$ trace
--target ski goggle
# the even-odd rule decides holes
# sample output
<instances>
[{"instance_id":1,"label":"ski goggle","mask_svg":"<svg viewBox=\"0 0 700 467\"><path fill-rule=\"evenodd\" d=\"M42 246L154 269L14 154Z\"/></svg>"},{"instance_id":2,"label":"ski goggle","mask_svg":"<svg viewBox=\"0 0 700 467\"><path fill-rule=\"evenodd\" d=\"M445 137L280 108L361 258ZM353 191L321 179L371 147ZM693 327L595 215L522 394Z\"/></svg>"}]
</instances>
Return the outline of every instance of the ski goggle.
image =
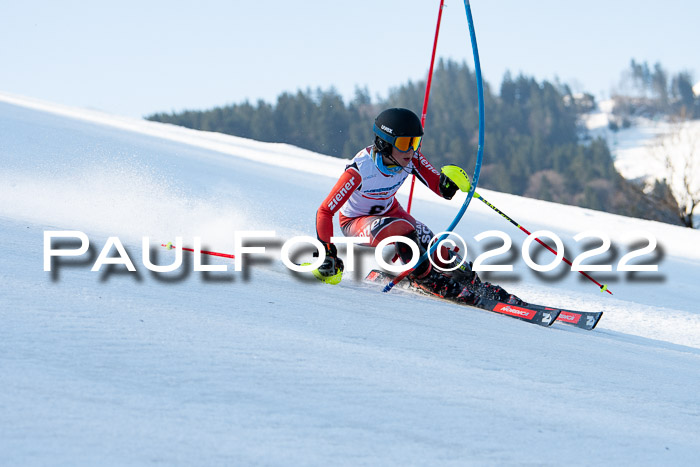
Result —
<instances>
[{"instance_id":1,"label":"ski goggle","mask_svg":"<svg viewBox=\"0 0 700 467\"><path fill-rule=\"evenodd\" d=\"M410 150L417 151L420 146L422 138L421 136L401 136L395 137L390 135L379 128L374 124L374 130L375 134L385 141L392 145L401 152L407 152Z\"/></svg>"}]
</instances>

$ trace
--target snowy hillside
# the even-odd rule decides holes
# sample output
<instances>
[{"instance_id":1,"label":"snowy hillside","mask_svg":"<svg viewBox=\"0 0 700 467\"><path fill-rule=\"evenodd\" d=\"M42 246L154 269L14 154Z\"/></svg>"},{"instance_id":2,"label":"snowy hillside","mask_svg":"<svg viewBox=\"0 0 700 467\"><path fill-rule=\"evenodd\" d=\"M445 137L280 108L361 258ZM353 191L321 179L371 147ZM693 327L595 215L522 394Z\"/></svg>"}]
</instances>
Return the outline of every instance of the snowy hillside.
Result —
<instances>
[{"instance_id":1,"label":"snowy hillside","mask_svg":"<svg viewBox=\"0 0 700 467\"><path fill-rule=\"evenodd\" d=\"M282 144L271 144L69 108L0 94L0 369L0 450L6 465L87 464L245 465L418 464L694 465L700 449L700 313L696 307L700 277L700 232L478 189L483 196L531 231L550 230L563 240L569 260L598 245L572 239L579 233L594 229L611 238L613 247L596 262L612 265L612 272L591 272L614 291L612 297L561 265L551 273L535 273L524 263L520 250L525 235L476 199L456 231L468 241L470 259L499 245L473 240L481 232L500 229L514 240L511 252L492 261L514 264L513 273L492 273L489 278L529 301L563 307L605 311L599 326L589 332L558 324L544 328L476 309L469 309L397 291L386 294L360 280L376 264L372 254L359 254L358 267L334 287L294 275L279 260L281 244L297 235L314 235L315 212L346 162ZM189 247L198 235L206 249L234 253L234 237L238 231L274 231L274 237L257 241L267 253L252 255L240 273L228 259L206 257L202 260L227 271L196 272L190 254L176 271L156 274L144 266L142 240L148 236L152 261L170 265L176 254L159 246L180 236ZM55 230L84 232L91 247L82 257L60 258L44 272L44 234ZM420 188L412 212L437 232L449 225L464 198L447 202ZM118 237L137 272L116 264L90 271L111 237ZM630 264L658 264L658 272L617 272L621 257L646 245L650 236L659 244ZM531 248L533 259L544 265L554 257Z\"/></svg>"},{"instance_id":2,"label":"snowy hillside","mask_svg":"<svg viewBox=\"0 0 700 467\"><path fill-rule=\"evenodd\" d=\"M611 150L617 171L626 179L645 181L650 187L655 180L667 180L672 188L677 199L682 200L687 190L684 185L687 180L692 193L700 193L700 175L695 175L687 178L687 174L700 174L700 120L693 120L682 122L674 122L662 119L652 119L639 117L634 119L632 126L613 131L608 128L609 123L616 120L613 114L614 104L612 100L600 102L598 109L585 117L584 123L592 136L605 138ZM700 209L696 208L695 215L700 217ZM670 163L676 170L671 170L666 166Z\"/></svg>"}]
</instances>

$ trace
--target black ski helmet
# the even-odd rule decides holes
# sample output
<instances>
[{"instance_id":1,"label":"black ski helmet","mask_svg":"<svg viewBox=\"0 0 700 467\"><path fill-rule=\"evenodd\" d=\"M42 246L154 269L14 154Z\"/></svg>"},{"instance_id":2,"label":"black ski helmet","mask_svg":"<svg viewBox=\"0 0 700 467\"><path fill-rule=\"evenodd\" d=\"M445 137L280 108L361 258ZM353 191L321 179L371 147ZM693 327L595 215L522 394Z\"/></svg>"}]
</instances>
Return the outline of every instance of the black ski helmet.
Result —
<instances>
[{"instance_id":1,"label":"black ski helmet","mask_svg":"<svg viewBox=\"0 0 700 467\"><path fill-rule=\"evenodd\" d=\"M410 110L405 108L391 108L381 112L376 118L374 123L375 141L375 146L379 153L387 155L391 154L392 141L387 141L386 136L395 137L405 136L418 137L422 137L424 133L420 120L416 114Z\"/></svg>"}]
</instances>

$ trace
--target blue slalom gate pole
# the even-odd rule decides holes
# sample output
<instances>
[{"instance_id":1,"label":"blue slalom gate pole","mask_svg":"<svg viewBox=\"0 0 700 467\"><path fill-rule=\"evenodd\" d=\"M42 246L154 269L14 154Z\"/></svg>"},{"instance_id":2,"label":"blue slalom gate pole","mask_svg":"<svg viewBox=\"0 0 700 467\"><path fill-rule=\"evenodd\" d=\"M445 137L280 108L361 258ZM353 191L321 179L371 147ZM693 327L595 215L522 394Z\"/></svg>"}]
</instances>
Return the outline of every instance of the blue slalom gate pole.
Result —
<instances>
[{"instance_id":1,"label":"blue slalom gate pole","mask_svg":"<svg viewBox=\"0 0 700 467\"><path fill-rule=\"evenodd\" d=\"M384 287L383 292L389 292L393 287L407 276L412 271L431 256L443 240L445 240L461 220L469 205L475 193L479 178L482 164L484 140L484 106L482 76L474 26L469 0L464 1L468 23L473 54L475 65L475 71L477 83L479 118L479 131L477 157L471 187L463 204L458 213L449 226L440 237L427 252L422 255L413 269L409 269L405 271Z\"/></svg>"}]
</instances>

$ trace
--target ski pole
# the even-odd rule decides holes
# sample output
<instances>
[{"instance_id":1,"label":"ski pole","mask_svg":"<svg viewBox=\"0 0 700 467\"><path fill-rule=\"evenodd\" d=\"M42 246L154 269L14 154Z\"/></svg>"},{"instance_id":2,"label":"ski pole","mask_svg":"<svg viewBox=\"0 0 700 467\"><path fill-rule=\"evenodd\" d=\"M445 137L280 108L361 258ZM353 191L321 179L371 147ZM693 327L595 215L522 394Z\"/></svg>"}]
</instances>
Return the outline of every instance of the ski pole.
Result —
<instances>
[{"instance_id":1,"label":"ski pole","mask_svg":"<svg viewBox=\"0 0 700 467\"><path fill-rule=\"evenodd\" d=\"M475 192L474 197L485 203L485 204L529 236L532 233L511 218L485 199L479 194ZM605 291L612 295L612 292L608 289L606 285L601 284L585 272L583 271L577 271L600 287L601 292ZM551 252L556 255L557 252L538 238L534 239ZM570 266L574 266L567 258L562 256L564 262Z\"/></svg>"},{"instance_id":2,"label":"ski pole","mask_svg":"<svg viewBox=\"0 0 700 467\"><path fill-rule=\"evenodd\" d=\"M214 256L224 257L226 258L235 259L235 255L229 254L210 251L202 250L201 249L200 253L209 255ZM162 244L160 245L168 249L172 249L177 248L170 242L166 244ZM182 247L182 251L195 252L195 250L190 248Z\"/></svg>"},{"instance_id":3,"label":"ski pole","mask_svg":"<svg viewBox=\"0 0 700 467\"><path fill-rule=\"evenodd\" d=\"M440 27L442 13L444 5L444 0L441 0L440 4L434 41L431 58L424 99L421 118L421 126L425 127L425 122L431 86L435 57ZM415 176L412 176L409 197L408 196L407 212L410 213L412 204L412 200L415 183Z\"/></svg>"}]
</instances>

